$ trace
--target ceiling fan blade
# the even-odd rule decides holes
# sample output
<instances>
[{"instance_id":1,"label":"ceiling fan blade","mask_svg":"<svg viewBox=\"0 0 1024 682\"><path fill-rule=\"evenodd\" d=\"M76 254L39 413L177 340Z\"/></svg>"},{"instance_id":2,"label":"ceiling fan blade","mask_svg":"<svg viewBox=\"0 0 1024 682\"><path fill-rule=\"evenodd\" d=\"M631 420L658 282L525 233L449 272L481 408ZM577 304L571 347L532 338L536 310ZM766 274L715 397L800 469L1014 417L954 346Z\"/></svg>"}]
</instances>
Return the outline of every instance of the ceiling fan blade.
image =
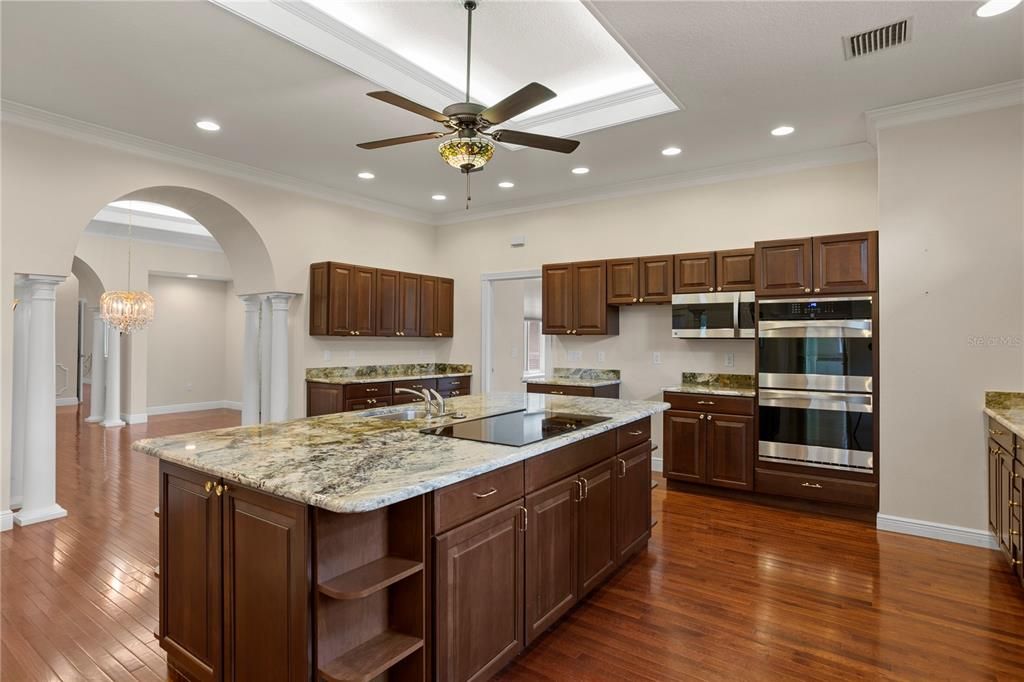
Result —
<instances>
[{"instance_id":1,"label":"ceiling fan blade","mask_svg":"<svg viewBox=\"0 0 1024 682\"><path fill-rule=\"evenodd\" d=\"M390 104L435 121L439 123L444 123L450 119L441 113L407 99L389 91L375 91L367 93L368 96Z\"/></svg>"},{"instance_id":2,"label":"ceiling fan blade","mask_svg":"<svg viewBox=\"0 0 1024 682\"><path fill-rule=\"evenodd\" d=\"M580 141L510 130L499 130L490 135L497 141L517 145L564 153L571 153L579 146Z\"/></svg>"},{"instance_id":3,"label":"ceiling fan blade","mask_svg":"<svg viewBox=\"0 0 1024 682\"><path fill-rule=\"evenodd\" d=\"M440 138L452 134L452 132L433 132L385 139L362 143L356 145L360 148L370 150L408 143Z\"/></svg>"},{"instance_id":4,"label":"ceiling fan blade","mask_svg":"<svg viewBox=\"0 0 1024 682\"><path fill-rule=\"evenodd\" d=\"M499 124L510 119L555 97L555 93L539 83L534 82L529 84L482 112L479 116L493 125Z\"/></svg>"}]
</instances>

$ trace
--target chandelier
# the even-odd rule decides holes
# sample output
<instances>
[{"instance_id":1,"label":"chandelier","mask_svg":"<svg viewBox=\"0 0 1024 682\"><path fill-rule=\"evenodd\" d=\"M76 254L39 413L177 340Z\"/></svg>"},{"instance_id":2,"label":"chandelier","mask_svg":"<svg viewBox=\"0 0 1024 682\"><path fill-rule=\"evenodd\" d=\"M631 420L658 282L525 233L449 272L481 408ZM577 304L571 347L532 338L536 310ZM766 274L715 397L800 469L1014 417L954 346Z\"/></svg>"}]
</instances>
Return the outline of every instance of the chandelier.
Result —
<instances>
[{"instance_id":1,"label":"chandelier","mask_svg":"<svg viewBox=\"0 0 1024 682\"><path fill-rule=\"evenodd\" d=\"M448 165L467 173L481 168L492 158L494 150L492 143L481 137L474 137L453 138L440 144L438 150L441 156Z\"/></svg>"},{"instance_id":2,"label":"chandelier","mask_svg":"<svg viewBox=\"0 0 1024 682\"><path fill-rule=\"evenodd\" d=\"M101 317L109 324L123 333L130 333L144 329L153 321L155 310L155 303L153 297L147 291L127 291L109 291L102 294L100 299ZM129 202L128 217L128 286L131 287L132 235L132 218L131 205Z\"/></svg>"}]
</instances>

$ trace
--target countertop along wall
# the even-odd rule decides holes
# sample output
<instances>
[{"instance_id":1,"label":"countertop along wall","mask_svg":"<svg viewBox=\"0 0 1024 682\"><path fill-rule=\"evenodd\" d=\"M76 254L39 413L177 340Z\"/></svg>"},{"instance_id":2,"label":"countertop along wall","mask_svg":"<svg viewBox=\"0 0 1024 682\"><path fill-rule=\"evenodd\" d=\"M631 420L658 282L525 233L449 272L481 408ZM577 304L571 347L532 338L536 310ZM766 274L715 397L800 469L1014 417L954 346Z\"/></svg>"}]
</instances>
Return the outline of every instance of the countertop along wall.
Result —
<instances>
[{"instance_id":1,"label":"countertop along wall","mask_svg":"<svg viewBox=\"0 0 1024 682\"><path fill-rule=\"evenodd\" d=\"M438 231L438 260L456 279L456 331L451 357L480 366L480 274L536 269L545 263L751 247L759 240L875 229L878 221L876 164L873 160L542 210L441 227ZM677 384L682 370L734 373L753 373L755 347L752 340L679 340L671 338L670 305L622 306L618 337L553 337L551 365L567 367L608 367L622 370L622 399L659 399L662 387ZM526 235L526 247L512 249L508 244L514 235ZM654 437L660 445L661 422L656 418ZM727 352L735 355L735 367L725 366ZM568 361L570 350L583 353L578 361ZM661 365L653 364L653 352L661 352ZM597 361L597 352L605 352L603 363Z\"/></svg>"}]
</instances>

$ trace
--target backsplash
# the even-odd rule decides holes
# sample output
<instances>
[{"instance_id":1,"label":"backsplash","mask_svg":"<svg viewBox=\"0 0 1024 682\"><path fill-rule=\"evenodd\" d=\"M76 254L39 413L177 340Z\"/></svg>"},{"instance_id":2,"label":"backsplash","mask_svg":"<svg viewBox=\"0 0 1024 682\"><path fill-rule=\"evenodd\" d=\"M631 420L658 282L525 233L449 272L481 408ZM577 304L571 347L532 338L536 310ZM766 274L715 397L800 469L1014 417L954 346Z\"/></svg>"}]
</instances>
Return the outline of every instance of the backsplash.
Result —
<instances>
[{"instance_id":1,"label":"backsplash","mask_svg":"<svg viewBox=\"0 0 1024 682\"><path fill-rule=\"evenodd\" d=\"M621 379L620 370L616 369L573 368L555 367L551 375L555 378L566 378L590 380L611 381L616 381Z\"/></svg>"},{"instance_id":2,"label":"backsplash","mask_svg":"<svg viewBox=\"0 0 1024 682\"><path fill-rule=\"evenodd\" d=\"M692 384L713 385L725 388L754 388L755 384L753 375L683 372L681 375L681 384Z\"/></svg>"},{"instance_id":3,"label":"backsplash","mask_svg":"<svg viewBox=\"0 0 1024 682\"><path fill-rule=\"evenodd\" d=\"M992 409L1024 409L1024 393L1016 392L989 391L985 393L985 407Z\"/></svg>"},{"instance_id":4,"label":"backsplash","mask_svg":"<svg viewBox=\"0 0 1024 682\"><path fill-rule=\"evenodd\" d=\"M324 367L320 368L306 368L306 380L317 380L351 378L382 378L431 375L438 374L471 374L473 370L471 364L436 363L411 363L407 364Z\"/></svg>"}]
</instances>

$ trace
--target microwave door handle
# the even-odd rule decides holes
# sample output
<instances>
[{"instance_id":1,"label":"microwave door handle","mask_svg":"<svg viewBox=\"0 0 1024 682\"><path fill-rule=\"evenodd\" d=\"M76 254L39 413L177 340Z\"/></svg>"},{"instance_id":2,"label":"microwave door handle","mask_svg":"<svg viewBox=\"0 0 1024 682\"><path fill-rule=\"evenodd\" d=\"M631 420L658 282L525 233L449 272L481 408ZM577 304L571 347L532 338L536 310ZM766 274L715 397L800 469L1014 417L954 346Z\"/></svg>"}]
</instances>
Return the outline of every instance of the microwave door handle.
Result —
<instances>
[{"instance_id":1,"label":"microwave door handle","mask_svg":"<svg viewBox=\"0 0 1024 682\"><path fill-rule=\"evenodd\" d=\"M739 320L739 293L734 293L732 302L733 310L733 315L732 317L733 321L734 337L740 337Z\"/></svg>"}]
</instances>

